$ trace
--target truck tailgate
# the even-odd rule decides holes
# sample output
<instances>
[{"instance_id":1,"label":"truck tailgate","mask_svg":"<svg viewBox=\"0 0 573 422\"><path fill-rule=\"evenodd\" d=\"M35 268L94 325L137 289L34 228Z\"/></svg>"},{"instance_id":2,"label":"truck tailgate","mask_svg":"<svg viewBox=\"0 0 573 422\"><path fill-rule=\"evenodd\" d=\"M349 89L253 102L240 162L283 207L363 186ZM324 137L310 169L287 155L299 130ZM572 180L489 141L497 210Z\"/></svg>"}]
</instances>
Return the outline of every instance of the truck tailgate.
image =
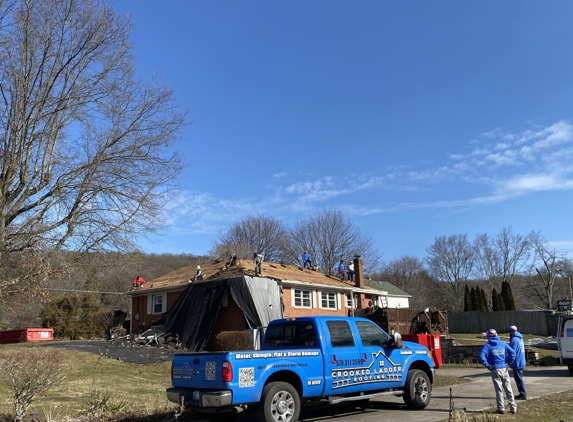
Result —
<instances>
[{"instance_id":1,"label":"truck tailgate","mask_svg":"<svg viewBox=\"0 0 573 422\"><path fill-rule=\"evenodd\" d=\"M196 353L178 354L174 356L172 366L172 382L174 387L212 389L218 389L223 388L222 373L223 362L227 359L227 352L221 352L219 353Z\"/></svg>"}]
</instances>

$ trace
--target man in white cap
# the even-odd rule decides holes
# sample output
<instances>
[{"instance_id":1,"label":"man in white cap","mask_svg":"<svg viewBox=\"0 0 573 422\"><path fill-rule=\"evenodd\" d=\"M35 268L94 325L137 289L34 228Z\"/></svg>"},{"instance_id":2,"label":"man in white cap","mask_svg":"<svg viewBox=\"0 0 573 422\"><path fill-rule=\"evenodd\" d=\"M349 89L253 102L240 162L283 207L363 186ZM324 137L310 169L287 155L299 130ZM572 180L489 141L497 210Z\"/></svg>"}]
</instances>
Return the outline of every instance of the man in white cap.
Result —
<instances>
[{"instance_id":1,"label":"man in white cap","mask_svg":"<svg viewBox=\"0 0 573 422\"><path fill-rule=\"evenodd\" d=\"M526 364L525 348L524 347L523 337L515 325L511 325L508 330L510 334L510 347L516 352L516 358L510 366L513 372L513 376L520 394L514 398L517 400L526 400L527 398L523 377L523 371Z\"/></svg>"},{"instance_id":2,"label":"man in white cap","mask_svg":"<svg viewBox=\"0 0 573 422\"><path fill-rule=\"evenodd\" d=\"M189 280L189 282L198 281L202 280L203 276L203 271L200 266L201 265L197 265L197 270L196 274L193 278Z\"/></svg>"},{"instance_id":3,"label":"man in white cap","mask_svg":"<svg viewBox=\"0 0 573 422\"><path fill-rule=\"evenodd\" d=\"M511 364L515 358L515 352L507 344L500 340L495 329L490 329L487 333L488 342L483 346L479 355L479 359L482 364L491 371L491 375L496 394L497 410L493 413L500 414L505 414L505 409L503 389L509 402L511 413L515 414L517 410L516 402L514 398L510 381L508 369L508 364Z\"/></svg>"}]
</instances>

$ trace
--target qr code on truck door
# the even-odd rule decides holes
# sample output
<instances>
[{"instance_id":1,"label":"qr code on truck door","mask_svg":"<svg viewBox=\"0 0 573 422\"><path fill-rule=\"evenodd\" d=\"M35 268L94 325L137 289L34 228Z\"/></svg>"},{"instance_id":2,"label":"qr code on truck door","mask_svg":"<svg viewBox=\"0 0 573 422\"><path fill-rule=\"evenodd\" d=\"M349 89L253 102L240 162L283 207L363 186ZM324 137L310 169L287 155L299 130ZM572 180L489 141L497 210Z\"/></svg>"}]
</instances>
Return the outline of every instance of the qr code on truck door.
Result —
<instances>
[{"instance_id":1,"label":"qr code on truck door","mask_svg":"<svg viewBox=\"0 0 573 422\"><path fill-rule=\"evenodd\" d=\"M239 387L252 387L255 385L254 378L254 367L249 367L251 368L239 368Z\"/></svg>"}]
</instances>

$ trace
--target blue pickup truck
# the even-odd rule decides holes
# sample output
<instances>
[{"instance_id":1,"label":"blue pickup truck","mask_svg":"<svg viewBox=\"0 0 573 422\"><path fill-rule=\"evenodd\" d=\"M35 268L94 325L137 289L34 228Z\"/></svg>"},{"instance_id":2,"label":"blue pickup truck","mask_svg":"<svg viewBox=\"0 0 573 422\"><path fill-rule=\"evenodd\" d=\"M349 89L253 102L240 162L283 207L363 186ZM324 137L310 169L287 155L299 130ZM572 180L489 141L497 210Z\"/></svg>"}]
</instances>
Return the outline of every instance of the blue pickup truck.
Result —
<instances>
[{"instance_id":1,"label":"blue pickup truck","mask_svg":"<svg viewBox=\"0 0 573 422\"><path fill-rule=\"evenodd\" d=\"M315 316L271 321L266 330L261 350L175 354L172 364L172 388L167 389L167 398L180 406L180 411L193 410L201 413L211 421L227 421L235 419L243 412L257 412L260 422L297 422L302 400L327 399L331 404L343 401L356 401L357 406L364 407L370 398L385 394L400 395L410 409L423 409L429 404L435 372L431 351L417 343L403 342L399 333L391 336L370 320L364 318Z\"/></svg>"}]
</instances>

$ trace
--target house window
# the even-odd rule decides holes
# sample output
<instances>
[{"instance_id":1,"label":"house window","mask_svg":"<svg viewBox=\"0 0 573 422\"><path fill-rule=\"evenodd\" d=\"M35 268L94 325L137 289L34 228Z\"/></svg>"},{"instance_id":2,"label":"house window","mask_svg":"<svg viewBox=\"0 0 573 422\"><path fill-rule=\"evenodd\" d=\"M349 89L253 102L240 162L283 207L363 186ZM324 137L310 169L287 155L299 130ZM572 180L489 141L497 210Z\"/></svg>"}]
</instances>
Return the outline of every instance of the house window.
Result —
<instances>
[{"instance_id":1,"label":"house window","mask_svg":"<svg viewBox=\"0 0 573 422\"><path fill-rule=\"evenodd\" d=\"M305 290L295 289L294 292L294 306L296 307L311 308L312 304L311 297L311 291L309 290Z\"/></svg>"},{"instance_id":2,"label":"house window","mask_svg":"<svg viewBox=\"0 0 573 422\"><path fill-rule=\"evenodd\" d=\"M356 304L354 299L353 301L353 294L349 293L346 293L345 295L346 303L346 307L349 308L356 308Z\"/></svg>"},{"instance_id":3,"label":"house window","mask_svg":"<svg viewBox=\"0 0 573 422\"><path fill-rule=\"evenodd\" d=\"M337 309L337 306L336 293L332 292L321 292L321 308L328 309Z\"/></svg>"},{"instance_id":4,"label":"house window","mask_svg":"<svg viewBox=\"0 0 573 422\"><path fill-rule=\"evenodd\" d=\"M153 295L153 312L154 314L163 312L163 295Z\"/></svg>"},{"instance_id":5,"label":"house window","mask_svg":"<svg viewBox=\"0 0 573 422\"><path fill-rule=\"evenodd\" d=\"M148 296L148 314L160 314L166 312L166 293L162 294L154 294Z\"/></svg>"}]
</instances>

